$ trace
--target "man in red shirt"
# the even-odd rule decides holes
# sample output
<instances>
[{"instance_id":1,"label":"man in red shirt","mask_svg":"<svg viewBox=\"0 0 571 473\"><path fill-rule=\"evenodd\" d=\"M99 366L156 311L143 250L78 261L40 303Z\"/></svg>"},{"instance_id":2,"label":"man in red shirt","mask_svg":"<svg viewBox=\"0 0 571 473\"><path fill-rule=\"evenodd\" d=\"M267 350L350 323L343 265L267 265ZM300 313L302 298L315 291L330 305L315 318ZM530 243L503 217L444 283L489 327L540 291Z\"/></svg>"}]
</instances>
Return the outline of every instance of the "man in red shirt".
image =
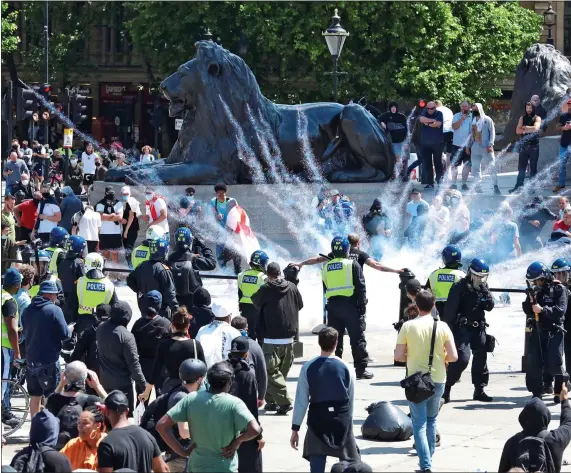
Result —
<instances>
[{"instance_id":1,"label":"man in red shirt","mask_svg":"<svg viewBox=\"0 0 571 473\"><path fill-rule=\"evenodd\" d=\"M33 199L26 200L14 208L14 214L17 224L17 230L20 234L16 237L20 240L25 240L30 242L30 235L34 227L38 214L38 206L42 197L40 192L36 191L33 195Z\"/></svg>"},{"instance_id":2,"label":"man in red shirt","mask_svg":"<svg viewBox=\"0 0 571 473\"><path fill-rule=\"evenodd\" d=\"M556 221L553 227L553 232L565 233L567 237L571 237L571 231L570 233L571 223L571 207L567 207L564 211L563 218L562 220Z\"/></svg>"}]
</instances>

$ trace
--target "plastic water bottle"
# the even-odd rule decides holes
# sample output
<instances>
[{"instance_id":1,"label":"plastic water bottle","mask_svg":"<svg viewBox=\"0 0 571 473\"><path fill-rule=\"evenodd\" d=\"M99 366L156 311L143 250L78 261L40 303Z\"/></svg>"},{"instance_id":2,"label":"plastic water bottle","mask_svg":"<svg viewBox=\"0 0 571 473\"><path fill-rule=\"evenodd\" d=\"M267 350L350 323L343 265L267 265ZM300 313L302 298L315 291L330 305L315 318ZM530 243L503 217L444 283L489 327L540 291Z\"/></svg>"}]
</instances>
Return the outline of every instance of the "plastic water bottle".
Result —
<instances>
[{"instance_id":1,"label":"plastic water bottle","mask_svg":"<svg viewBox=\"0 0 571 473\"><path fill-rule=\"evenodd\" d=\"M513 371L511 363L508 367L508 371L511 372Z\"/></svg>"}]
</instances>

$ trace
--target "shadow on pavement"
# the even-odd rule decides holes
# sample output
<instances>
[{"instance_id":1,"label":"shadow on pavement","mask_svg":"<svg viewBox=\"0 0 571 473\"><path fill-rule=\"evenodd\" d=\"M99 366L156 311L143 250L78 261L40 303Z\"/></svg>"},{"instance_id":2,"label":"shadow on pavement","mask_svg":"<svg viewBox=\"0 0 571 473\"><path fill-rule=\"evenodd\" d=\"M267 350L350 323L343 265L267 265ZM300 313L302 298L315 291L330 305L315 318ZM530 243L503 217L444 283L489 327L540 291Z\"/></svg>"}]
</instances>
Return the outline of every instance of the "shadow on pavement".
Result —
<instances>
[{"instance_id":1,"label":"shadow on pavement","mask_svg":"<svg viewBox=\"0 0 571 473\"><path fill-rule=\"evenodd\" d=\"M405 447L378 446L380 447L370 447L360 448L361 455L384 454L408 454L411 450L411 446Z\"/></svg>"},{"instance_id":2,"label":"shadow on pavement","mask_svg":"<svg viewBox=\"0 0 571 473\"><path fill-rule=\"evenodd\" d=\"M393 387L400 387L400 381L388 381L384 382L379 382L371 383L372 386L376 386Z\"/></svg>"}]
</instances>

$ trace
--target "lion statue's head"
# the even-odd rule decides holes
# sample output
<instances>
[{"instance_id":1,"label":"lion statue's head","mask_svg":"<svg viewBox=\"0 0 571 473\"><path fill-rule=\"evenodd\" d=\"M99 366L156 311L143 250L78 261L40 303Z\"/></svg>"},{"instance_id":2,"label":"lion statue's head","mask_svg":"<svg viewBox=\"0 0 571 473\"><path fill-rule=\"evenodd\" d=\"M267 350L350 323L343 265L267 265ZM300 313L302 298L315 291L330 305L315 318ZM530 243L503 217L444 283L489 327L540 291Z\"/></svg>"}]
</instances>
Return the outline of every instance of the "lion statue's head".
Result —
<instances>
[{"instance_id":1,"label":"lion statue's head","mask_svg":"<svg viewBox=\"0 0 571 473\"><path fill-rule=\"evenodd\" d=\"M169 162L180 162L184 156L198 155L187 149L193 142L195 137L200 137L202 142L212 140L211 146L216 146L215 142L225 138L231 139L235 131L231 123L232 119L241 124L246 138L254 135L247 129L251 124L252 119L248 115L248 110L255 112L258 119L264 120L271 130L277 130L279 116L273 103L263 96L252 72L242 58L233 54L212 41L200 41L195 44L197 50L195 57L179 67L176 73L172 74L161 83L161 90L170 103L169 108L170 117L183 115L184 119L177 143L169 157Z\"/></svg>"},{"instance_id":2,"label":"lion statue's head","mask_svg":"<svg viewBox=\"0 0 571 473\"><path fill-rule=\"evenodd\" d=\"M538 95L541 99L542 104L549 114L553 109L552 122L556 121L562 101L571 85L571 64L565 56L551 45L543 44L535 44L527 49L516 71L514 87L511 103L510 119L505 128L503 141L504 145L513 142L517 139L515 131L519 117L523 115L525 108L525 103L529 101L532 95Z\"/></svg>"}]
</instances>

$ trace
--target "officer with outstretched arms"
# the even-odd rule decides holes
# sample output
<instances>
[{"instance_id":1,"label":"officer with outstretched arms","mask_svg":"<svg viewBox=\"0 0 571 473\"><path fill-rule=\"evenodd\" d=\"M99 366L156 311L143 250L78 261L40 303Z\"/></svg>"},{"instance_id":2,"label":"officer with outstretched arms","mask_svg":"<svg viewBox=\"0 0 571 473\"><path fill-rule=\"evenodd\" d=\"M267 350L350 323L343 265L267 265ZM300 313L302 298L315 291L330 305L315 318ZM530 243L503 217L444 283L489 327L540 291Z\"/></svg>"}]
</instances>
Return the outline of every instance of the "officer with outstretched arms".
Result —
<instances>
[{"instance_id":1,"label":"officer with outstretched arms","mask_svg":"<svg viewBox=\"0 0 571 473\"><path fill-rule=\"evenodd\" d=\"M367 301L364 277L361 267L357 261L349 259L350 243L346 237L338 236L331 241L332 259L325 264L322 270L322 277L325 293L328 318L328 325L336 329L339 334L338 344L335 352L336 356L341 357L343 352L343 335L348 330L357 379L371 379L374 375L366 370L369 359L366 347L365 332L366 326L365 317Z\"/></svg>"},{"instance_id":2,"label":"officer with outstretched arms","mask_svg":"<svg viewBox=\"0 0 571 473\"><path fill-rule=\"evenodd\" d=\"M551 268L554 278L560 282L564 286L565 286L568 292L568 300L564 323L564 327L566 331L564 334L564 342L565 364L566 369L571 367L571 304L569 303L571 299L571 279L570 281L571 264L566 258L558 258L553 263Z\"/></svg>"},{"instance_id":3,"label":"officer with outstretched arms","mask_svg":"<svg viewBox=\"0 0 571 473\"><path fill-rule=\"evenodd\" d=\"M103 304L113 305L118 301L112 281L103 273L104 265L104 257L98 253L90 253L86 256L85 263L86 274L77 280L76 290L69 304L73 313L77 315L76 324L74 332L79 335L86 329L92 326L96 323L96 309L98 305Z\"/></svg>"},{"instance_id":4,"label":"officer with outstretched arms","mask_svg":"<svg viewBox=\"0 0 571 473\"><path fill-rule=\"evenodd\" d=\"M180 227L175 232L174 240L176 245L175 250L168 257L167 264L171 269L176 290L176 294L179 305L184 305L191 311L193 304L193 294L197 288L204 286L198 271L210 271L216 269L216 259L211 250L198 239L194 237L190 229L186 227Z\"/></svg>"},{"instance_id":5,"label":"officer with outstretched arms","mask_svg":"<svg viewBox=\"0 0 571 473\"><path fill-rule=\"evenodd\" d=\"M35 278L34 283L28 291L30 298L35 297L39 292L40 284L45 281L50 281L56 284L58 291L58 297L55 304L61 307L63 307L65 299L62 286L60 280L53 274L49 270L50 257L45 250L38 250L37 257L38 265L36 265L36 259L34 254L31 259L31 263L37 267L36 277Z\"/></svg>"},{"instance_id":6,"label":"officer with outstretched arms","mask_svg":"<svg viewBox=\"0 0 571 473\"><path fill-rule=\"evenodd\" d=\"M149 248L150 242L156 238L163 237L165 233L164 229L157 225L152 225L148 227L145 236L145 240L138 246L134 249L131 255L131 263L133 270L137 268L143 261L148 261L150 256L150 252Z\"/></svg>"},{"instance_id":7,"label":"officer with outstretched arms","mask_svg":"<svg viewBox=\"0 0 571 473\"><path fill-rule=\"evenodd\" d=\"M170 320L171 314L178 309L179 305L177 299L175 286L171 270L164 262L167 256L169 247L169 242L167 238L159 237L152 240L149 245L150 259L141 263L137 268L128 275L127 280L127 284L138 296L138 304L142 315L147 313L146 301L144 296L150 291L157 290L162 294L163 298L160 314Z\"/></svg>"},{"instance_id":8,"label":"officer with outstretched arms","mask_svg":"<svg viewBox=\"0 0 571 473\"><path fill-rule=\"evenodd\" d=\"M461 252L456 246L448 245L443 250L441 255L444 267L436 270L431 273L425 285L425 289L430 289L434 295L436 300L436 308L439 314L444 314L444 307L448 298L451 289L453 285L466 276L464 272L458 268L462 267L461 260Z\"/></svg>"},{"instance_id":9,"label":"officer with outstretched arms","mask_svg":"<svg viewBox=\"0 0 571 473\"><path fill-rule=\"evenodd\" d=\"M57 277L58 275L58 265L64 257L64 252L65 244L69 236L68 231L62 227L56 226L50 232L50 237L49 246L43 250L49 255L50 259L48 268L49 272L53 274Z\"/></svg>"},{"instance_id":10,"label":"officer with outstretched arms","mask_svg":"<svg viewBox=\"0 0 571 473\"><path fill-rule=\"evenodd\" d=\"M256 341L257 338L257 329L259 317L259 312L253 304L252 297L266 281L266 268L269 262L269 257L263 250L257 250L252 253L249 264L251 268L238 274L238 290L239 308L241 315L248 320L249 337Z\"/></svg>"},{"instance_id":11,"label":"officer with outstretched arms","mask_svg":"<svg viewBox=\"0 0 571 473\"><path fill-rule=\"evenodd\" d=\"M454 284L450 290L444 309L443 319L452 330L458 353L458 360L448 366L447 378L443 398L445 403L449 402L451 388L459 381L463 372L467 367L473 353L472 368L472 383L474 387L473 399L482 402L490 402L494 399L485 393L484 388L488 385L489 377L487 362L487 353L493 351L495 339L486 333L486 312L490 312L494 307L494 302L487 284L489 273L489 266L482 258L475 258L469 263L467 275Z\"/></svg>"},{"instance_id":12,"label":"officer with outstretched arms","mask_svg":"<svg viewBox=\"0 0 571 473\"><path fill-rule=\"evenodd\" d=\"M526 373L526 387L534 396L539 397L543 394L554 394L553 384L554 378L558 390L555 394L555 402L559 402L559 390L564 380L567 376L563 364L564 329L563 325L568 302L568 292L566 287L558 281L554 279L553 275L542 262L536 261L529 266L526 273L526 279L530 288L527 296L522 305L523 310L527 317L527 329L530 333L528 345Z\"/></svg>"},{"instance_id":13,"label":"officer with outstretched arms","mask_svg":"<svg viewBox=\"0 0 571 473\"><path fill-rule=\"evenodd\" d=\"M67 302L64 309L64 314L68 323L72 322L76 319L77 307L72 309L70 306L70 300L77 297L72 296L76 293L76 283L79 278L85 275L85 266L82 257L86 247L86 241L81 237L77 235L72 235L66 240L64 258L58 264L58 276L60 280L65 298Z\"/></svg>"}]
</instances>

